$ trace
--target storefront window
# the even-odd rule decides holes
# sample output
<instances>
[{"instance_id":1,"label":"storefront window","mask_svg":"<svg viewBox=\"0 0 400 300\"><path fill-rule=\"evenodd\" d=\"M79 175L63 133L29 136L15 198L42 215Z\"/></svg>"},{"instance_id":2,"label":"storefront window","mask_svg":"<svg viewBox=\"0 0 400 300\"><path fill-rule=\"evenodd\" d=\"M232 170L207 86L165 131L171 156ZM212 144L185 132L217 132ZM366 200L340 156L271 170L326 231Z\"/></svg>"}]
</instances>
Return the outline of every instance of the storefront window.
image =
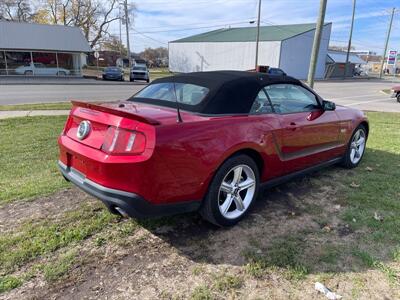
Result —
<instances>
[{"instance_id":1,"label":"storefront window","mask_svg":"<svg viewBox=\"0 0 400 300\"><path fill-rule=\"evenodd\" d=\"M48 76L72 76L81 75L81 53L60 53L52 52L4 51L0 51L0 75L30 75L41 76L39 75Z\"/></svg>"},{"instance_id":2,"label":"storefront window","mask_svg":"<svg viewBox=\"0 0 400 300\"><path fill-rule=\"evenodd\" d=\"M53 76L56 75L68 75L63 73L60 74L60 70L57 67L57 60L56 55L55 53L39 52L33 52L32 54L34 65L33 63L34 70L34 74L37 75Z\"/></svg>"},{"instance_id":3,"label":"storefront window","mask_svg":"<svg viewBox=\"0 0 400 300\"><path fill-rule=\"evenodd\" d=\"M58 53L58 65L60 69L65 70L66 70L71 73L74 69L73 62L73 58L72 54L64 53Z\"/></svg>"},{"instance_id":4,"label":"storefront window","mask_svg":"<svg viewBox=\"0 0 400 300\"><path fill-rule=\"evenodd\" d=\"M29 52L5 52L6 59L8 70L8 74L11 75L32 75L33 71L31 61L31 53Z\"/></svg>"},{"instance_id":5,"label":"storefront window","mask_svg":"<svg viewBox=\"0 0 400 300\"><path fill-rule=\"evenodd\" d=\"M5 75L7 74L6 70L5 57L5 53L4 51L0 51L0 75Z\"/></svg>"}]
</instances>

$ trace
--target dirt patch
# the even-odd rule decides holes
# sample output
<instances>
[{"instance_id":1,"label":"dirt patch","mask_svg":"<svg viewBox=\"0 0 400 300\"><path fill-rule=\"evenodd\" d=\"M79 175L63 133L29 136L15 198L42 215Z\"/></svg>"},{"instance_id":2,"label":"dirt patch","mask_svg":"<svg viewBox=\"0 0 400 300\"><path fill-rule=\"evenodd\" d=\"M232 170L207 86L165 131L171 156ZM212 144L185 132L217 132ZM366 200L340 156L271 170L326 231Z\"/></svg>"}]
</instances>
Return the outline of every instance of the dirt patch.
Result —
<instances>
[{"instance_id":1,"label":"dirt patch","mask_svg":"<svg viewBox=\"0 0 400 300\"><path fill-rule=\"evenodd\" d=\"M94 201L94 199L78 189L73 187L73 188L63 190L54 194L48 196L37 198L33 200L24 202L25 201L16 202L4 205L5 206L0 207L0 234L14 229L27 220L31 221L45 219L51 216L61 215L68 211L74 210L82 203L86 201Z\"/></svg>"},{"instance_id":2,"label":"dirt patch","mask_svg":"<svg viewBox=\"0 0 400 300\"><path fill-rule=\"evenodd\" d=\"M210 299L325 299L314 290L314 281L320 281L348 299L395 299L400 297L398 286L389 282L383 273L361 268L355 272L353 267L354 259L343 254L349 253L345 247L358 241L358 232L339 218L343 209L337 196L337 188L330 184L335 176L343 176L344 172L333 169L269 190L264 191L249 216L233 228L219 229L205 222L196 214L180 215L159 223L144 223L132 233L118 239L111 240L100 246L95 243L96 239L113 234L117 229L110 227L75 246L79 249L80 260L63 280L51 284L38 277L28 281L20 287L0 296L6 299L186 299L194 295L208 295ZM11 204L0 209L0 218L2 227L16 226L25 219L45 218L56 213L61 214L68 210L77 208L82 201L95 201L75 188L27 203ZM248 271L249 260L245 253L251 253L267 262L265 271L259 278ZM292 260L309 268L306 276L301 279L288 278L288 271L293 265L282 266L281 259L286 259L290 265ZM290 257L286 247L277 252L277 240L290 247L301 245L301 250L295 258ZM17 215L19 220L11 220L8 215ZM281 253L287 253L284 257L275 257ZM128 221L121 221L121 226Z\"/></svg>"}]
</instances>

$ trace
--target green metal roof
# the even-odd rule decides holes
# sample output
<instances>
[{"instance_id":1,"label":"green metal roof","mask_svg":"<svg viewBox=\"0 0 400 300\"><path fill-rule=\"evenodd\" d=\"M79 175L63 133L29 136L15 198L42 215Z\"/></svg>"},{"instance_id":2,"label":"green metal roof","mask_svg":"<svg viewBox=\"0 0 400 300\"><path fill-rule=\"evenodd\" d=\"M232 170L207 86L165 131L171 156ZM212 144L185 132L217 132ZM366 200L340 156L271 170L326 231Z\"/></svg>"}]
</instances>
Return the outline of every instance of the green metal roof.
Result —
<instances>
[{"instance_id":1,"label":"green metal roof","mask_svg":"<svg viewBox=\"0 0 400 300\"><path fill-rule=\"evenodd\" d=\"M252 42L256 40L257 28L255 27L241 27L239 28L231 28L219 29L203 33L172 41L172 43L195 42ZM315 23L311 24L296 24L288 25L266 26L260 26L260 41L282 41L311 30L315 29L316 25Z\"/></svg>"}]
</instances>

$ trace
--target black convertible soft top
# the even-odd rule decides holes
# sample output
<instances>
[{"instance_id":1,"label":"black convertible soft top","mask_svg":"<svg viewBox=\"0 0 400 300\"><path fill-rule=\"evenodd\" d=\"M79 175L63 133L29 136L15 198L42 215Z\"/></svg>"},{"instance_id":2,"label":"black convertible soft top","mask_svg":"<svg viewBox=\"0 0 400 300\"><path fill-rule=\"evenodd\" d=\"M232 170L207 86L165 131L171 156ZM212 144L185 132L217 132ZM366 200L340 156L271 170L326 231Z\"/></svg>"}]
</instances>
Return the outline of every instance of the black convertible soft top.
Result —
<instances>
[{"instance_id":1,"label":"black convertible soft top","mask_svg":"<svg viewBox=\"0 0 400 300\"><path fill-rule=\"evenodd\" d=\"M275 76L262 73L242 71L211 71L207 72L197 72L180 74L173 76L161 78L153 81L152 84L169 82L194 84L208 88L209 92L205 98L200 103L196 105L179 104L180 108L184 110L205 114L245 114L249 112L256 96L264 86L274 83L286 83L301 84L300 80L287 76ZM162 100L140 98L132 97L130 101L144 102L164 106L176 107L176 103Z\"/></svg>"}]
</instances>

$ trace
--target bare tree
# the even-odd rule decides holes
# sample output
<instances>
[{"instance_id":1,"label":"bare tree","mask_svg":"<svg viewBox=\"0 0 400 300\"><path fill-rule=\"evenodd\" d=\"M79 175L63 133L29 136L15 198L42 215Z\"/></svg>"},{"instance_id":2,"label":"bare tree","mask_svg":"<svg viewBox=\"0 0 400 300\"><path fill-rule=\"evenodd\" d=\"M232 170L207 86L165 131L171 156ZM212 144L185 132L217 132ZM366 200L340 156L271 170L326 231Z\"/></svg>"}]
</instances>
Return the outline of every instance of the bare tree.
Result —
<instances>
[{"instance_id":1,"label":"bare tree","mask_svg":"<svg viewBox=\"0 0 400 300\"><path fill-rule=\"evenodd\" d=\"M122 18L118 12L121 0L35 0L31 1L27 0L0 0L0 18L16 21L45 23L52 24L59 24L67 26L73 26L80 27L84 35L92 48L99 44L105 39L110 36L109 28L111 23ZM133 17L136 8L133 3L129 3L129 16ZM133 23L131 18L128 18L129 25ZM40 3L35 7L35 2Z\"/></svg>"},{"instance_id":2,"label":"bare tree","mask_svg":"<svg viewBox=\"0 0 400 300\"><path fill-rule=\"evenodd\" d=\"M60 24L68 26L76 26L81 28L91 47L93 47L100 43L103 39L109 35L109 27L111 23L119 19L118 8L119 3L118 0L109 0L105 1L99 0L44 0L43 5L47 10L49 17L49 22L52 24Z\"/></svg>"},{"instance_id":3,"label":"bare tree","mask_svg":"<svg viewBox=\"0 0 400 300\"><path fill-rule=\"evenodd\" d=\"M94 35L90 42L92 47L96 45L102 38L109 34L109 27L112 22L118 20L119 16L114 14L114 12L117 8L118 4L118 0L110 0L108 8L102 5L98 5L97 9L95 13L96 18L94 24L91 25L93 30L91 33L89 28L88 27L89 35Z\"/></svg>"},{"instance_id":4,"label":"bare tree","mask_svg":"<svg viewBox=\"0 0 400 300\"><path fill-rule=\"evenodd\" d=\"M147 48L142 52L138 55L142 58L145 59L150 67L159 67L167 65L168 61L168 49L164 47L160 47L156 48Z\"/></svg>"},{"instance_id":5,"label":"bare tree","mask_svg":"<svg viewBox=\"0 0 400 300\"><path fill-rule=\"evenodd\" d=\"M121 52L123 56L126 56L127 54L127 48L124 44L120 42L119 37L118 37L114 35L110 35L109 37L104 38L104 40L102 42L102 49L116 52Z\"/></svg>"},{"instance_id":6,"label":"bare tree","mask_svg":"<svg viewBox=\"0 0 400 300\"><path fill-rule=\"evenodd\" d=\"M0 18L12 21L25 22L29 22L34 14L33 12L32 14L32 8L29 1L25 0L1 0L0 3Z\"/></svg>"}]
</instances>

